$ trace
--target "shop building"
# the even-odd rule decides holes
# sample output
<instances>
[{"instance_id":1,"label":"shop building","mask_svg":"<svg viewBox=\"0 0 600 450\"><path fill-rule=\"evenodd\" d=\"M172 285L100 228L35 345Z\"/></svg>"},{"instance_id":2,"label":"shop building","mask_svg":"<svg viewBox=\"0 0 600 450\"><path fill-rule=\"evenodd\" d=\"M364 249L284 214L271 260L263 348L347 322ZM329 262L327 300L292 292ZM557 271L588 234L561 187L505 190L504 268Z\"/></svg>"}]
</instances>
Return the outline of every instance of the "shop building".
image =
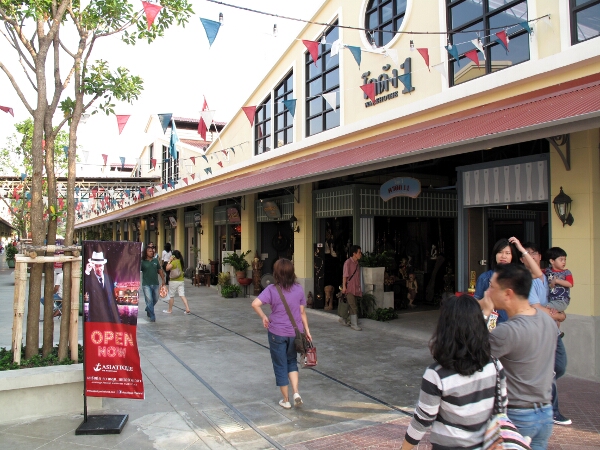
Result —
<instances>
[{"instance_id":1,"label":"shop building","mask_svg":"<svg viewBox=\"0 0 600 450\"><path fill-rule=\"evenodd\" d=\"M446 287L443 275L453 272L455 291L467 291L473 271L476 275L488 269L491 247L497 238L513 235L524 241L532 240L544 248L560 246L569 253L568 264L576 279L565 329L570 374L600 381L600 87L599 2L558 0L470 1L376 1L346 2L331 0L324 4L248 98L240 100L240 107L256 106L252 126L241 108L206 151L208 158L195 168L199 182L78 224L78 230L126 221L175 217L172 239L176 248L193 245L199 260L220 259L224 250L256 251L263 260L263 272L268 271L277 257L293 257L300 283L314 294L326 284L336 286L349 243L362 245L364 250L393 252L398 269L405 257L421 279L423 300L433 302ZM562 188L571 199L572 223L564 226L552 203ZM415 199L405 195L384 199L381 190L390 183L398 189L420 189ZM374 89L375 102L360 88L370 85ZM226 155L218 165L209 155ZM388 31L427 32L423 34L392 33ZM449 42L458 53L451 57ZM163 233L155 237L161 246ZM302 40L315 42L307 47Z\"/></svg>"}]
</instances>

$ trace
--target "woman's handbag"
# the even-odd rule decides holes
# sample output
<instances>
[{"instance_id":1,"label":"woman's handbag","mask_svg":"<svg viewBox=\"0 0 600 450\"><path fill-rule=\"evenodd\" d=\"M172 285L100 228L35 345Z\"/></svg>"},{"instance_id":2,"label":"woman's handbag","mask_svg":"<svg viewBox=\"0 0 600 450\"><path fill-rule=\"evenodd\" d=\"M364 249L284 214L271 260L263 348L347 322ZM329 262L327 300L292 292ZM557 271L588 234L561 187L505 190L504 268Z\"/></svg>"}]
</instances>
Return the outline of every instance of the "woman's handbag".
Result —
<instances>
[{"instance_id":1,"label":"woman's handbag","mask_svg":"<svg viewBox=\"0 0 600 450\"><path fill-rule=\"evenodd\" d=\"M306 349L306 353L304 354L304 358L302 362L302 368L313 367L317 365L317 354L316 349L313 345L312 342L308 341L308 346Z\"/></svg>"},{"instance_id":2,"label":"woman's handbag","mask_svg":"<svg viewBox=\"0 0 600 450\"><path fill-rule=\"evenodd\" d=\"M500 374L496 358L492 357L496 370L496 392L494 404L494 410L484 435L483 450L500 450L504 449L527 450L531 450L528 440L521 435L516 427L510 420L500 402L501 397Z\"/></svg>"},{"instance_id":3,"label":"woman's handbag","mask_svg":"<svg viewBox=\"0 0 600 450\"><path fill-rule=\"evenodd\" d=\"M162 298L166 298L168 295L168 289L166 285L164 283L159 289L159 296Z\"/></svg>"},{"instance_id":4,"label":"woman's handbag","mask_svg":"<svg viewBox=\"0 0 600 450\"><path fill-rule=\"evenodd\" d=\"M170 279L174 279L177 278L181 276L181 270L178 268L172 268L170 272L169 277Z\"/></svg>"},{"instance_id":5,"label":"woman's handbag","mask_svg":"<svg viewBox=\"0 0 600 450\"><path fill-rule=\"evenodd\" d=\"M316 357L316 347L307 338L305 334L300 332L298 328L295 320L293 316L285 298L281 290L280 286L276 285L276 288L279 294L295 332L296 336L294 340L295 348L298 354L300 353L305 363L308 353L310 353L310 362L314 361L314 365L316 365L317 358ZM303 363L303 367L307 366Z\"/></svg>"}]
</instances>

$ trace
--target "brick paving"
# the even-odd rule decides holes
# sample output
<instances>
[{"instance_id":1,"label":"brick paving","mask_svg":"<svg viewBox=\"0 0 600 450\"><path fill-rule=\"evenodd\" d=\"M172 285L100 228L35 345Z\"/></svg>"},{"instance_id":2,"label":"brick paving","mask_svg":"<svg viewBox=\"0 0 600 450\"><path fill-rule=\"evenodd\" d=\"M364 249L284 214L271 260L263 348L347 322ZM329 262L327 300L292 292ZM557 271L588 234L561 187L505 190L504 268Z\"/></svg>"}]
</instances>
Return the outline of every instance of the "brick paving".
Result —
<instances>
[{"instance_id":1,"label":"brick paving","mask_svg":"<svg viewBox=\"0 0 600 450\"><path fill-rule=\"evenodd\" d=\"M553 433L549 443L548 450L595 450L600 449L600 383L593 382L572 377L564 377L558 381L560 407L562 414L572 420L573 424L569 426L554 425ZM330 450L379 449L400 449L410 418L407 417L349 432L347 432L285 447L289 450ZM425 450L431 448L427 435L417 448Z\"/></svg>"}]
</instances>

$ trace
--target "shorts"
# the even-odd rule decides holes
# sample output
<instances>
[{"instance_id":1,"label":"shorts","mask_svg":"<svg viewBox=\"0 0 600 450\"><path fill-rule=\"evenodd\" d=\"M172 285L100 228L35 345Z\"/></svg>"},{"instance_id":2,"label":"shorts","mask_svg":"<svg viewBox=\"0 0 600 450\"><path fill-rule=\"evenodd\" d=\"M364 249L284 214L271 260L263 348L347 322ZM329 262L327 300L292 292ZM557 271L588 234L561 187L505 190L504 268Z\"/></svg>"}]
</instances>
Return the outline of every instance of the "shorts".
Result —
<instances>
[{"instance_id":1,"label":"shorts","mask_svg":"<svg viewBox=\"0 0 600 450\"><path fill-rule=\"evenodd\" d=\"M181 297L185 296L184 281L177 281L171 280L169 286L169 296L170 298L174 298L176 293Z\"/></svg>"},{"instance_id":2,"label":"shorts","mask_svg":"<svg viewBox=\"0 0 600 450\"><path fill-rule=\"evenodd\" d=\"M555 311L564 312L567 308L569 306L570 300L568 301L564 299L554 299L556 300L549 301L546 306L547 308L551 308L557 310Z\"/></svg>"},{"instance_id":3,"label":"shorts","mask_svg":"<svg viewBox=\"0 0 600 450\"><path fill-rule=\"evenodd\" d=\"M288 375L291 372L298 372L297 359L297 354L294 343L295 337L286 337L273 334L269 331L268 335L270 351L277 386L289 386Z\"/></svg>"}]
</instances>

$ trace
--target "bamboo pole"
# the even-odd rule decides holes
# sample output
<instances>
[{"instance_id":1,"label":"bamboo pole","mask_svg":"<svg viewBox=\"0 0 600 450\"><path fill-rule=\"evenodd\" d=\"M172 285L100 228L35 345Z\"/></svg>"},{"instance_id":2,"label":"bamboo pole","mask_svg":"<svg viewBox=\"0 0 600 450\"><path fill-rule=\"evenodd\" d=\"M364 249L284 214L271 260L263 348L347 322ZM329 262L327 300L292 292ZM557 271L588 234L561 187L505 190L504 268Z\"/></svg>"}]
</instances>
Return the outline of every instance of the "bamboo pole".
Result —
<instances>
[{"instance_id":1,"label":"bamboo pole","mask_svg":"<svg viewBox=\"0 0 600 450\"><path fill-rule=\"evenodd\" d=\"M81 257L77 256L55 255L57 256L41 256L33 257L21 255L15 257L15 261L18 261L28 263L36 263L57 262L61 262L65 263L74 261L81 260Z\"/></svg>"},{"instance_id":2,"label":"bamboo pole","mask_svg":"<svg viewBox=\"0 0 600 450\"><path fill-rule=\"evenodd\" d=\"M13 362L20 365L21 359L21 351L23 335L23 324L25 305L25 298L27 275L27 263L19 262L16 256L15 271L14 273L15 277L14 302L13 303L14 312L13 323L12 344L13 354Z\"/></svg>"},{"instance_id":3,"label":"bamboo pole","mask_svg":"<svg viewBox=\"0 0 600 450\"><path fill-rule=\"evenodd\" d=\"M57 251L71 252L76 251L81 251L82 247L80 246L71 246L49 245L43 245L39 246L29 245L25 245L22 253L25 253L33 251L37 252L38 251L48 252L53 253Z\"/></svg>"},{"instance_id":4,"label":"bamboo pole","mask_svg":"<svg viewBox=\"0 0 600 450\"><path fill-rule=\"evenodd\" d=\"M77 363L78 361L78 329L79 307L79 299L81 275L80 264L75 264L71 262L71 288L71 301L70 320L69 343L71 355L71 359ZM81 261L81 256L75 259Z\"/></svg>"}]
</instances>

